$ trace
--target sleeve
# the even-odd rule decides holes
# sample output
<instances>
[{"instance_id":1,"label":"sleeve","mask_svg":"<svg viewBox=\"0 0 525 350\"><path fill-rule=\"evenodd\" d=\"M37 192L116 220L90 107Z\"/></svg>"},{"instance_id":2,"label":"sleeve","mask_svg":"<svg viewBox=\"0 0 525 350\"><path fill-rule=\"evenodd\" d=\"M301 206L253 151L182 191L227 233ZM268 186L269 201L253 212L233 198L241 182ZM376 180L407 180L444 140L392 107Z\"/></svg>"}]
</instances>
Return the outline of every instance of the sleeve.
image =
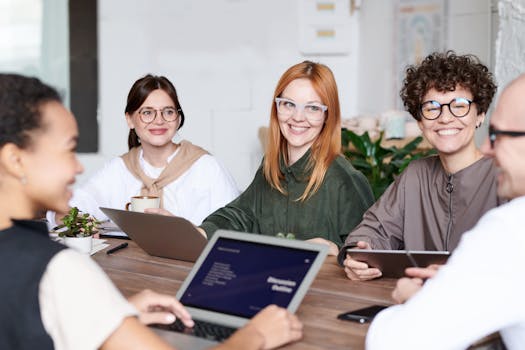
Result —
<instances>
[{"instance_id":1,"label":"sleeve","mask_svg":"<svg viewBox=\"0 0 525 350\"><path fill-rule=\"evenodd\" d=\"M342 264L346 255L346 249L360 241L368 242L374 249L394 250L403 248L403 242L405 202L405 188L406 180L409 168L404 173L399 176L394 183L392 183L374 205L364 213L361 223L348 235L338 257L339 264Z\"/></svg>"},{"instance_id":2,"label":"sleeve","mask_svg":"<svg viewBox=\"0 0 525 350\"><path fill-rule=\"evenodd\" d=\"M435 277L427 281L422 289L406 303L386 309L375 318L367 334L366 344L368 350L385 349L452 349L467 348L471 343L493 332L517 325L523 327L525 308L523 297L525 293L525 282L516 275L516 271L521 271L525 266L525 238L520 230L505 224L508 218L487 214L474 229L464 235L460 244L447 264L443 266ZM497 241L504 242L505 249L497 249Z\"/></svg>"},{"instance_id":3,"label":"sleeve","mask_svg":"<svg viewBox=\"0 0 525 350\"><path fill-rule=\"evenodd\" d=\"M348 179L337 189L337 193L335 195L338 200L337 207L341 211L338 213L340 222L339 226L341 231L339 232L340 242L344 242L349 232L352 230L361 222L363 215L369 207L373 204L374 200L371 188L366 178L361 172L353 171Z\"/></svg>"},{"instance_id":4,"label":"sleeve","mask_svg":"<svg viewBox=\"0 0 525 350\"><path fill-rule=\"evenodd\" d=\"M124 163L120 157L116 157L108 162L85 182L81 185L75 188L72 199L69 204L71 207L76 206L82 211L89 213L94 216L99 220L106 220L107 218L103 212L99 208L100 206L123 209L131 196L139 193L141 184L126 169ZM48 212L46 216L51 227L56 225L55 212Z\"/></svg>"},{"instance_id":5,"label":"sleeve","mask_svg":"<svg viewBox=\"0 0 525 350\"><path fill-rule=\"evenodd\" d=\"M101 269L89 256L81 254L70 249L66 249L57 254L49 263L40 283L39 298L42 320L45 328L53 340L56 349L92 349L99 348L103 343L121 324L126 317L136 315L137 311L120 293Z\"/></svg>"},{"instance_id":6,"label":"sleeve","mask_svg":"<svg viewBox=\"0 0 525 350\"><path fill-rule=\"evenodd\" d=\"M209 240L218 229L227 229L245 232L258 232L257 218L255 214L258 195L263 190L261 181L265 181L260 168L256 174L254 179L247 189L231 202L225 206L217 210L206 218L203 222L200 227L205 230Z\"/></svg>"},{"instance_id":7,"label":"sleeve","mask_svg":"<svg viewBox=\"0 0 525 350\"><path fill-rule=\"evenodd\" d=\"M209 215L213 212L229 203L240 194L233 178L221 163L214 157L210 155L204 155L193 165L191 174L192 178L193 192L194 194L192 199L193 203L188 202L191 211L190 216L192 222L199 225Z\"/></svg>"}]
</instances>

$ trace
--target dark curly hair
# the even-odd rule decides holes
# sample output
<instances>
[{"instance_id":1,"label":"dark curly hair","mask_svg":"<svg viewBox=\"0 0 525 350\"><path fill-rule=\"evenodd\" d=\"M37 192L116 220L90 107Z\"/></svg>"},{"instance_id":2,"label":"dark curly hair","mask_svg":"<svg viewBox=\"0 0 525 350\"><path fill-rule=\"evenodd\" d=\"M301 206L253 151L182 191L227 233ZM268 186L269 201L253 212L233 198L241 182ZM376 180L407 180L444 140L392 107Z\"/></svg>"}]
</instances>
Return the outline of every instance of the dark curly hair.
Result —
<instances>
[{"instance_id":1,"label":"dark curly hair","mask_svg":"<svg viewBox=\"0 0 525 350\"><path fill-rule=\"evenodd\" d=\"M31 144L30 132L39 129L43 127L42 121L41 108L44 104L52 101L61 102L61 98L55 89L43 83L38 78L30 78L15 74L0 74L0 148L9 142L15 144L21 148L28 148Z\"/></svg>"},{"instance_id":2,"label":"dark curly hair","mask_svg":"<svg viewBox=\"0 0 525 350\"><path fill-rule=\"evenodd\" d=\"M125 113L132 114L142 105L152 91L160 89L167 93L170 97L175 105L176 108L180 110L180 123L178 129L179 129L183 126L185 119L174 85L164 76L156 76L149 74L135 81L128 94ZM130 150L134 147L140 146L140 140L134 129L131 129L128 136L128 147Z\"/></svg>"},{"instance_id":3,"label":"dark curly hair","mask_svg":"<svg viewBox=\"0 0 525 350\"><path fill-rule=\"evenodd\" d=\"M448 51L444 53L435 52L426 57L419 65L415 65L409 66L406 70L406 76L403 82L403 86L400 92L400 96L403 101L405 107L412 116L417 120L421 120L420 109L423 97L429 90L433 88L440 92L454 91L458 85L470 91L477 106L478 114L486 113L493 98L497 87L494 81L492 74L485 65L483 65L477 57L473 55L456 55L454 51Z\"/></svg>"}]
</instances>

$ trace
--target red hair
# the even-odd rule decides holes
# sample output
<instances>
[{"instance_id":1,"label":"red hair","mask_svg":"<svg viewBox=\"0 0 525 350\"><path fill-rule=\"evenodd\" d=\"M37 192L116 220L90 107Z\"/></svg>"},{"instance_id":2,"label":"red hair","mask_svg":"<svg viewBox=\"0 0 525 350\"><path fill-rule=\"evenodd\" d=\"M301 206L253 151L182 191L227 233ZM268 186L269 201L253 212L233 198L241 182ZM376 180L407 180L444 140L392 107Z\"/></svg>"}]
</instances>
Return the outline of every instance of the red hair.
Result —
<instances>
[{"instance_id":1,"label":"red hair","mask_svg":"<svg viewBox=\"0 0 525 350\"><path fill-rule=\"evenodd\" d=\"M311 156L307 165L307 171L311 171L307 186L304 192L298 200L304 201L318 190L322 183L330 163L341 153L341 120L337 86L332 71L325 65L308 61L304 61L289 68L281 77L278 83L273 96L267 146L263 166L264 176L271 186L280 192L286 194L280 181L284 178L279 166L281 159L288 164L288 144L280 130L275 102L275 97L280 97L285 88L293 81L297 79L308 79L323 103L328 107L323 128L311 147Z\"/></svg>"}]
</instances>

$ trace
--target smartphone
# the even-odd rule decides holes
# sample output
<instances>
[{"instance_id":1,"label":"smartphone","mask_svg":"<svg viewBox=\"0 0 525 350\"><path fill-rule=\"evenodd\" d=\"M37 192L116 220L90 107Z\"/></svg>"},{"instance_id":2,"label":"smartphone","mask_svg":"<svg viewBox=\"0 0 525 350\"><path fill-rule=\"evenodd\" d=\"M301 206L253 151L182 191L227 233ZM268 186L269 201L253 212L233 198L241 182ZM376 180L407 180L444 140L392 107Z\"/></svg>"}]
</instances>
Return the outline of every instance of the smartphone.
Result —
<instances>
[{"instance_id":1,"label":"smartphone","mask_svg":"<svg viewBox=\"0 0 525 350\"><path fill-rule=\"evenodd\" d=\"M375 316L379 312L388 307L389 306L376 305L371 306L343 313L338 315L338 319L356 322L363 324L363 323L370 322Z\"/></svg>"}]
</instances>

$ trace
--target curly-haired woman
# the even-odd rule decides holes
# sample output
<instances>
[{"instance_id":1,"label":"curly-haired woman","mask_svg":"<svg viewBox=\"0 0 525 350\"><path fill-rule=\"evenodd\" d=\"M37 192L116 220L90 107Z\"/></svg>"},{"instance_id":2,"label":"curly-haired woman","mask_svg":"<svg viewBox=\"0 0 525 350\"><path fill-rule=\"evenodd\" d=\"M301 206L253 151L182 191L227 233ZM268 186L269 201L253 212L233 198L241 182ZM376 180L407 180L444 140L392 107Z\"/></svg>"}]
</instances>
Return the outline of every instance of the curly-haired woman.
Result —
<instances>
[{"instance_id":1,"label":"curly-haired woman","mask_svg":"<svg viewBox=\"0 0 525 350\"><path fill-rule=\"evenodd\" d=\"M496 167L491 159L485 158L475 144L474 138L475 130L481 126L496 90L492 75L487 68L474 55L456 55L452 50L445 53L434 53L425 58L421 63L407 68L403 87L400 94L406 108L416 120L426 139L436 150L439 155L412 162L371 208L363 215L363 220L349 235L339 255L339 261L344 265L347 276L355 280L366 280L381 276L381 271L351 258L346 249L351 246L363 249L453 250L459 242L462 233L470 229L485 212L501 203L496 190Z\"/></svg>"}]
</instances>

